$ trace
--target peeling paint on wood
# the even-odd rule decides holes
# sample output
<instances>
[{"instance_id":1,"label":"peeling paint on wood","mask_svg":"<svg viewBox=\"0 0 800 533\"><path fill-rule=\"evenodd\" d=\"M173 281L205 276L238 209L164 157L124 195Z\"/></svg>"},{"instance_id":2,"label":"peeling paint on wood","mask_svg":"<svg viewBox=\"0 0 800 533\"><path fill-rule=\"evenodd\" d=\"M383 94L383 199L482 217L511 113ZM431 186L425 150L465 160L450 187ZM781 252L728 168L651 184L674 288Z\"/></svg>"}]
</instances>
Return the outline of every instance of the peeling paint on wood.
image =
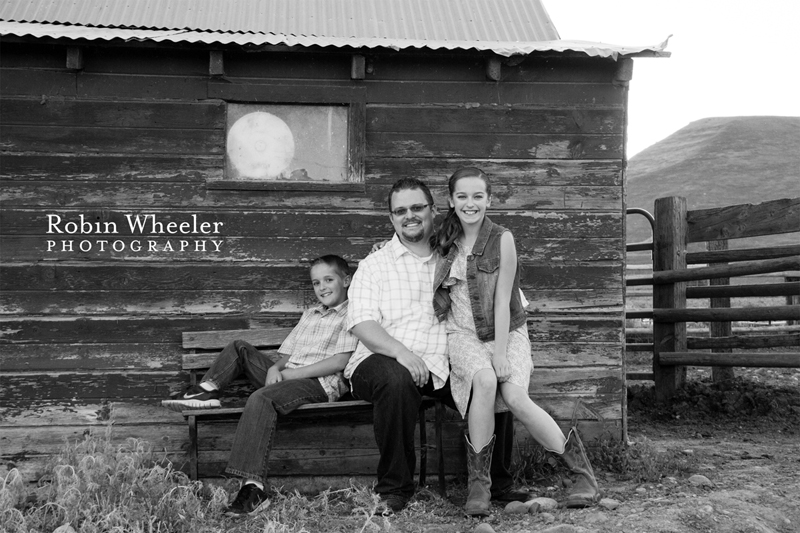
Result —
<instances>
[{"instance_id":1,"label":"peeling paint on wood","mask_svg":"<svg viewBox=\"0 0 800 533\"><path fill-rule=\"evenodd\" d=\"M0 72L0 146L4 151L0 176L0 246L4 252L0 278L0 362L5 384L0 393L0 446L5 470L16 465L32 480L66 438L77 440L90 433L100 435L113 423L113 440L157 434L151 441L181 465L189 435L182 417L157 406L161 398L187 380L181 369L181 332L293 325L302 310L315 301L307 281L307 260L325 253L339 253L356 266L374 244L392 235L385 198L396 178L409 175L429 182L437 206L446 207L448 177L459 166L481 166L494 182L493 219L514 232L522 269L522 287L531 303L528 309L534 365L530 394L560 420L570 418L575 399L583 399L607 419L601 422L582 413L581 429L588 438L609 432L622 436L624 393L622 370L624 223L623 143L626 91L612 84L616 63L595 58L530 57L504 71L502 83L486 83L482 57L435 53L385 54L367 83L350 81L350 55L333 53L271 54L226 52L226 80L209 80L207 50L163 49L155 62L149 49L84 47L85 70L79 74L63 69L63 49L60 44L7 43ZM364 184L356 190L319 192L308 190L219 190L207 185L224 179L225 99L261 100L293 93L299 102L335 96L365 100ZM370 424L354 421L348 425L286 426L279 435L271 468L284 474L374 472L377 458ZM150 237L127 229L125 214L155 214L165 223L197 217L223 223L220 250L184 250L183 254L130 250L133 239ZM47 253L46 213L117 223L124 251ZM203 429L205 473L218 474L225 466L233 425ZM464 423L452 412L445 430L449 472L463 472L460 436ZM230 390L230 402L241 402L248 390L237 385ZM60 235L56 238L94 239L98 236Z\"/></svg>"}]
</instances>

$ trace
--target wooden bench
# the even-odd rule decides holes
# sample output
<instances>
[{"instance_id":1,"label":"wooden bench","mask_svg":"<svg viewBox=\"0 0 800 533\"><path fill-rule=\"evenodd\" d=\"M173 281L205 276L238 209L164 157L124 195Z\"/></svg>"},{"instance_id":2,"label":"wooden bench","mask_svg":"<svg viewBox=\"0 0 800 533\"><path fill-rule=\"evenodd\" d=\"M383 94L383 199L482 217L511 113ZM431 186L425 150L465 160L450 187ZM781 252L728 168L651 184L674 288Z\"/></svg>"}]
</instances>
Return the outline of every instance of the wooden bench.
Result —
<instances>
[{"instance_id":1,"label":"wooden bench","mask_svg":"<svg viewBox=\"0 0 800 533\"><path fill-rule=\"evenodd\" d=\"M221 350L229 343L235 340L244 340L262 351L273 360L278 360L277 349L293 328L281 328L188 332L183 333L183 348L188 351L182 357L182 368L189 373L191 385L196 385L198 380L214 361ZM419 412L420 444L419 487L424 486L426 480L427 458L428 447L437 448L439 492L445 496L445 465L442 427L445 405L436 398L424 397ZM184 409L181 415L187 420L189 431L189 462L191 479L196 480L198 476L198 423L205 422L238 420L243 412L243 407L226 408ZM315 403L303 405L288 415L287 418L296 418L326 415L337 415L372 412L372 404L360 400L346 399L352 398L349 394L338 402ZM436 445L428 445L426 427L426 410L434 407L435 417L434 422Z\"/></svg>"}]
</instances>

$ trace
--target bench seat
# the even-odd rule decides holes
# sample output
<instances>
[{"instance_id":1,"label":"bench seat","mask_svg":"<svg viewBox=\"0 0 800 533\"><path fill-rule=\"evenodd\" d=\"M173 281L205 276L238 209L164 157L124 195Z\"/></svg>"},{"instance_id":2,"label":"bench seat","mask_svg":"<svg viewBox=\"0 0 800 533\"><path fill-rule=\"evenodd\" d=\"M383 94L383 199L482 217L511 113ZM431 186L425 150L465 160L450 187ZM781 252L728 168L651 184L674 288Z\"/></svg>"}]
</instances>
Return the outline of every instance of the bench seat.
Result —
<instances>
[{"instance_id":1,"label":"bench seat","mask_svg":"<svg viewBox=\"0 0 800 533\"><path fill-rule=\"evenodd\" d=\"M183 347L191 351L183 356L183 369L190 373L190 384L194 385L213 361L216 354L230 342L237 339L246 341L269 354L266 350L277 348L292 328L275 328L271 330L264 329L192 332L184 332L183 337ZM444 419L444 404L436 398L424 397L419 412L420 447L419 486L425 486L426 477L428 448L437 449L439 493L446 495L444 452L442 427ZM223 407L219 408L184 409L181 414L186 419L189 430L189 459L190 477L195 481L198 477L198 459L199 445L198 426L203 422L216 422L238 420L244 411L244 407ZM334 402L315 403L305 404L282 418L288 420L343 414L372 413L372 404L364 401L347 399ZM434 424L436 445L429 445L427 441L426 420L426 410L434 408Z\"/></svg>"}]
</instances>

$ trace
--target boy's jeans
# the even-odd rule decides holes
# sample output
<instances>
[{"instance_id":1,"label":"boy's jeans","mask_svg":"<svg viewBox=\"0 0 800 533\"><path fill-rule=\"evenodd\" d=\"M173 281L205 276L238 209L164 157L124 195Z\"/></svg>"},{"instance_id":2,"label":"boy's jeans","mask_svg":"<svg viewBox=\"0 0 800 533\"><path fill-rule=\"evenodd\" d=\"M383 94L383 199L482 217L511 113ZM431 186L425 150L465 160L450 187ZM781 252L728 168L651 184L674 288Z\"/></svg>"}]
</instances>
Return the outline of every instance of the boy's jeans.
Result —
<instances>
[{"instance_id":1,"label":"boy's jeans","mask_svg":"<svg viewBox=\"0 0 800 533\"><path fill-rule=\"evenodd\" d=\"M271 449L278 416L287 414L304 404L327 402L329 398L317 378L289 380L264 386L268 369L274 364L269 358L247 342L236 340L226 346L201 380L213 383L221 390L242 374L258 389L250 395L238 424L226 472L244 478L266 483L269 453Z\"/></svg>"}]
</instances>

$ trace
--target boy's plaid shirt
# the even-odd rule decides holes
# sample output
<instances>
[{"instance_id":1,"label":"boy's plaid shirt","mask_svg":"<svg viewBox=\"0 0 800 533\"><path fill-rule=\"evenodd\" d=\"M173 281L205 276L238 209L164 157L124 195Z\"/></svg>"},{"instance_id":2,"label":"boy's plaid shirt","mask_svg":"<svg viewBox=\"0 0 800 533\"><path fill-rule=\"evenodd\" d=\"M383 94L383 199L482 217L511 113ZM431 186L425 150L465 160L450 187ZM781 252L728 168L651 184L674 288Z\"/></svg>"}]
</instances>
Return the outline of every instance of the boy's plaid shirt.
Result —
<instances>
[{"instance_id":1,"label":"boy's plaid shirt","mask_svg":"<svg viewBox=\"0 0 800 533\"><path fill-rule=\"evenodd\" d=\"M449 376L449 366L445 325L435 317L432 304L434 273L438 255L435 251L429 258L420 258L408 251L395 234L391 241L381 249L371 254L361 261L349 289L349 309L346 326L349 330L360 322L373 320L382 326L387 333L423 360L433 375L434 387L438 389L444 385ZM360 342L345 368L344 375L349 379L358 364L373 353Z\"/></svg>"},{"instance_id":2,"label":"boy's plaid shirt","mask_svg":"<svg viewBox=\"0 0 800 533\"><path fill-rule=\"evenodd\" d=\"M282 356L291 356L286 364L286 368L298 368L319 362L338 353L353 352L359 342L345 327L348 305L348 300L331 309L320 305L305 311L297 324L284 341L277 352ZM349 390L342 372L318 378L330 401L335 401Z\"/></svg>"}]
</instances>

